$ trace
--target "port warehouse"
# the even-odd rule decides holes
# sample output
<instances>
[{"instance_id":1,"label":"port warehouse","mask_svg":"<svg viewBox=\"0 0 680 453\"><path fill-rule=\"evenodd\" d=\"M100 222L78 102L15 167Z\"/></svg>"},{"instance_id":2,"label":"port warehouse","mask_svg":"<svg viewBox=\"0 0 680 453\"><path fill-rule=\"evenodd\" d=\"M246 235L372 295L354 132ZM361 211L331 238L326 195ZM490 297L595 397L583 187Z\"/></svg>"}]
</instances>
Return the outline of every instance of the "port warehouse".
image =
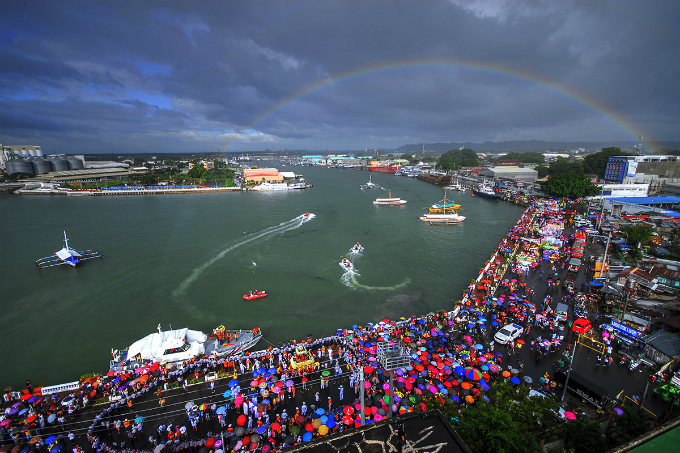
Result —
<instances>
[{"instance_id":1,"label":"port warehouse","mask_svg":"<svg viewBox=\"0 0 680 453\"><path fill-rule=\"evenodd\" d=\"M69 170L50 172L29 178L21 179L25 182L37 182L60 183L78 184L104 181L122 179L126 179L132 175L143 174L147 169L101 168L89 169Z\"/></svg>"}]
</instances>

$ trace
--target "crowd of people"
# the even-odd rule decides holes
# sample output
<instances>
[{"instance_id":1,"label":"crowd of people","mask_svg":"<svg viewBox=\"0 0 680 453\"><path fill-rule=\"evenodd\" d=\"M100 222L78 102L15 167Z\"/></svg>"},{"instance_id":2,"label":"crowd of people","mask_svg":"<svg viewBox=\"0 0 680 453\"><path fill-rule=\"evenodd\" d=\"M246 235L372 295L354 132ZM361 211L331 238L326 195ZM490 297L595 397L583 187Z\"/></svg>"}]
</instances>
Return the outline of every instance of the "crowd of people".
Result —
<instances>
[{"instance_id":1,"label":"crowd of people","mask_svg":"<svg viewBox=\"0 0 680 453\"><path fill-rule=\"evenodd\" d=\"M561 206L555 201L536 201L523 214L453 310L397 320L384 319L378 323L338 330L336 334L314 340L308 339L227 358L199 357L173 367L152 363L135 371L113 372L86 380L68 405L59 406L28 398L2 412L0 426L22 453L42 448L57 453L64 447L76 450L85 447L97 452L124 453L151 452L161 447L178 453L204 446L218 453L243 450L267 452L386 418L390 415L426 409L425 399L455 404L460 411L484 398L492 383L507 380L513 385L539 386L548 394L555 390L550 376L524 376L524 363L512 357L528 346L538 360L551 355L564 365L570 356L569 325L558 317L553 308L557 295L534 294L529 277L555 278L568 256L556 243L569 241L559 227ZM395 371L392 389L389 384L390 374L380 361L380 352L396 348L409 357L409 364ZM503 344L494 341L492 335L508 323L523 327L521 335ZM51 436L48 443L39 436L45 431L65 433L62 437ZM303 350L312 360L301 365L295 360ZM74 418L79 414L90 423L82 428ZM56 419L67 407L72 418ZM93 405L105 398L111 403ZM76 439L69 444L68 433Z\"/></svg>"}]
</instances>

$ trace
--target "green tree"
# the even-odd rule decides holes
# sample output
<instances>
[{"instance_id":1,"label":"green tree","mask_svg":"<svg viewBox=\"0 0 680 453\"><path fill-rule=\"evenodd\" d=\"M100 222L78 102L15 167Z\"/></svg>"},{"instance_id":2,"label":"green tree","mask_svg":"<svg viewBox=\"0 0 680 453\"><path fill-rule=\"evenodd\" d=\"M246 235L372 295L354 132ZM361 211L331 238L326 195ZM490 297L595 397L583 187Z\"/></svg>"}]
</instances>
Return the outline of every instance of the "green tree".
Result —
<instances>
[{"instance_id":1,"label":"green tree","mask_svg":"<svg viewBox=\"0 0 680 453\"><path fill-rule=\"evenodd\" d=\"M592 183L588 177L583 174L565 173L552 176L546 181L540 183L542 190L547 194L554 197L565 198L581 198L598 194L600 189Z\"/></svg>"},{"instance_id":2,"label":"green tree","mask_svg":"<svg viewBox=\"0 0 680 453\"><path fill-rule=\"evenodd\" d=\"M638 224L624 227L621 230L627 237L630 242L632 242L636 248L638 243L643 243L648 242L651 238L651 234L655 228L653 226L645 223L640 223Z\"/></svg>"},{"instance_id":3,"label":"green tree","mask_svg":"<svg viewBox=\"0 0 680 453\"><path fill-rule=\"evenodd\" d=\"M438 161L439 167L444 170L458 169L462 166L475 166L481 164L476 153L470 149L463 149L461 150L452 150L448 151L441 156Z\"/></svg>"},{"instance_id":4,"label":"green tree","mask_svg":"<svg viewBox=\"0 0 680 453\"><path fill-rule=\"evenodd\" d=\"M578 162L572 163L567 159L563 157L558 157L555 161L551 163L549 169L548 173L551 175L556 175L560 174L569 173L576 174L583 173L583 167L582 163Z\"/></svg>"},{"instance_id":5,"label":"green tree","mask_svg":"<svg viewBox=\"0 0 680 453\"><path fill-rule=\"evenodd\" d=\"M606 450L606 443L601 431L599 423L586 419L577 419L567 423L566 430L565 447L568 449L573 449L574 453L599 453Z\"/></svg>"},{"instance_id":6,"label":"green tree","mask_svg":"<svg viewBox=\"0 0 680 453\"><path fill-rule=\"evenodd\" d=\"M640 436L652 428L651 420L644 412L628 407L624 407L621 415L616 418L613 431L616 436L619 443L625 443L635 438Z\"/></svg>"},{"instance_id":7,"label":"green tree","mask_svg":"<svg viewBox=\"0 0 680 453\"><path fill-rule=\"evenodd\" d=\"M470 449L475 453L515 453L537 451L537 446L534 440L528 436L523 435L516 420L510 412L503 407L497 407L487 403L481 403L468 408L462 413L460 422L457 426L457 431Z\"/></svg>"},{"instance_id":8,"label":"green tree","mask_svg":"<svg viewBox=\"0 0 680 453\"><path fill-rule=\"evenodd\" d=\"M669 404L662 417L661 421L671 420L676 409L680 408L680 389L670 384L666 384L662 386L654 389L654 394L659 398L665 402Z\"/></svg>"},{"instance_id":9,"label":"green tree","mask_svg":"<svg viewBox=\"0 0 680 453\"><path fill-rule=\"evenodd\" d=\"M205 168L199 161L195 160L194 159L192 168L188 171L188 176L193 179L201 179L206 172Z\"/></svg>"},{"instance_id":10,"label":"green tree","mask_svg":"<svg viewBox=\"0 0 680 453\"><path fill-rule=\"evenodd\" d=\"M549 171L548 167L547 167L544 165L539 165L534 168L538 173L538 178L540 179L544 178L548 175Z\"/></svg>"}]
</instances>

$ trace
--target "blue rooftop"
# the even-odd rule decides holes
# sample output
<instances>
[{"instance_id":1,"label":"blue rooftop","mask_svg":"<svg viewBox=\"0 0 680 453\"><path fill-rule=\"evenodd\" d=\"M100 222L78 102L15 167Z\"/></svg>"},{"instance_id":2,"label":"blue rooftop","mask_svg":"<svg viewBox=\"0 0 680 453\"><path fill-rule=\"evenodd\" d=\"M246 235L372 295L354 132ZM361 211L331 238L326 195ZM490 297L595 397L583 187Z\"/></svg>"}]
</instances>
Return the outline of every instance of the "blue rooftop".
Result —
<instances>
[{"instance_id":1,"label":"blue rooftop","mask_svg":"<svg viewBox=\"0 0 680 453\"><path fill-rule=\"evenodd\" d=\"M660 195L655 197L623 197L609 198L609 200L622 202L629 203L649 205L654 204L669 204L680 203L680 198L671 196L661 197Z\"/></svg>"}]
</instances>

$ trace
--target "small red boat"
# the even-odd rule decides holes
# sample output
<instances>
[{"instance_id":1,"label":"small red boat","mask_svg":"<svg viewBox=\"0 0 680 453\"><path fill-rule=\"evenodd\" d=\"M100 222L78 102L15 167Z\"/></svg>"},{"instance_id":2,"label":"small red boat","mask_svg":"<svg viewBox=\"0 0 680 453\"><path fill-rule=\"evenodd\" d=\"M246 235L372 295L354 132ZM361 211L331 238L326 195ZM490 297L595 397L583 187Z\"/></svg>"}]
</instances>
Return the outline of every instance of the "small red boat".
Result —
<instances>
[{"instance_id":1,"label":"small red boat","mask_svg":"<svg viewBox=\"0 0 680 453\"><path fill-rule=\"evenodd\" d=\"M268 295L265 291L260 291L254 290L256 291L252 291L247 294L243 296L243 299L248 300L253 300L265 297Z\"/></svg>"}]
</instances>

